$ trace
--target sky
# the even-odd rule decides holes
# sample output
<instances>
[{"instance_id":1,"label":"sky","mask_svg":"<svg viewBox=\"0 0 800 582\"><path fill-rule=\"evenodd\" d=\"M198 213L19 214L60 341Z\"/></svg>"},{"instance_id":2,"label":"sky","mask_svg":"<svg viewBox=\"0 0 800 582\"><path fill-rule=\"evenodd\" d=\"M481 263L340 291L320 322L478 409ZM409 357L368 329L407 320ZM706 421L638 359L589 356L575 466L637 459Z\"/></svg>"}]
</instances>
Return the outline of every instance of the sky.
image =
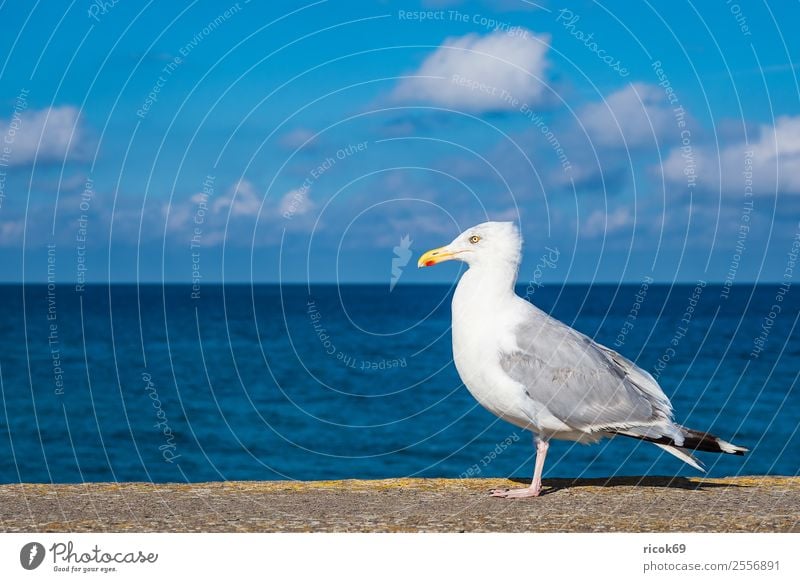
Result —
<instances>
[{"instance_id":1,"label":"sky","mask_svg":"<svg viewBox=\"0 0 800 582\"><path fill-rule=\"evenodd\" d=\"M526 242L519 280L557 282L778 282L792 279L800 224L800 41L789 27L800 18L797 2L557 2L426 0L421 1L213 2L140 3L124 1L2 2L0 13L0 282L91 282L369 282L395 284L451 282L461 267L453 263L418 272L415 259L425 250L447 243L467 227L490 219L518 222Z\"/></svg>"}]
</instances>

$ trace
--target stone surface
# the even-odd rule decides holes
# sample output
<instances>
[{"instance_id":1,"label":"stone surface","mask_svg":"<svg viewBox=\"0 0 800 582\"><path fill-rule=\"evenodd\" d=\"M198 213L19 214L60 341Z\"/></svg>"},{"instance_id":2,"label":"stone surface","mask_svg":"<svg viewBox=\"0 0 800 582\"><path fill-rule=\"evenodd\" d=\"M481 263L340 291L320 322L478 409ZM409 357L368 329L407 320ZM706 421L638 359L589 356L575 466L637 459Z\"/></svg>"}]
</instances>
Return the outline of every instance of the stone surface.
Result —
<instances>
[{"instance_id":1,"label":"stone surface","mask_svg":"<svg viewBox=\"0 0 800 582\"><path fill-rule=\"evenodd\" d=\"M0 531L107 532L210 532L233 531L289 532L629 532L691 531L696 532L800 532L800 477L741 477L725 479L633 478L545 480L545 494L538 498L510 500L488 497L491 487L524 487L528 482L499 479L408 479L299 482L223 482L190 484L100 483L73 485L20 484L0 486Z\"/></svg>"}]
</instances>

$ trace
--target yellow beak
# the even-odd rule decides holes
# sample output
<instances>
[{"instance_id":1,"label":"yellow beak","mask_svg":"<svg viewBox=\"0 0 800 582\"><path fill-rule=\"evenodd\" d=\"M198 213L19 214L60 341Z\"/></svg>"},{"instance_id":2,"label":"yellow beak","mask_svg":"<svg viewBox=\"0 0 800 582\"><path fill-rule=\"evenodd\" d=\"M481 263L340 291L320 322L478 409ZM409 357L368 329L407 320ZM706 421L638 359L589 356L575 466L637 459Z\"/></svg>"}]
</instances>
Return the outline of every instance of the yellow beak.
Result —
<instances>
[{"instance_id":1,"label":"yellow beak","mask_svg":"<svg viewBox=\"0 0 800 582\"><path fill-rule=\"evenodd\" d=\"M453 259L457 253L452 252L446 247L442 247L434 249L428 251L421 256L418 261L418 268L426 267L435 265L435 264Z\"/></svg>"}]
</instances>

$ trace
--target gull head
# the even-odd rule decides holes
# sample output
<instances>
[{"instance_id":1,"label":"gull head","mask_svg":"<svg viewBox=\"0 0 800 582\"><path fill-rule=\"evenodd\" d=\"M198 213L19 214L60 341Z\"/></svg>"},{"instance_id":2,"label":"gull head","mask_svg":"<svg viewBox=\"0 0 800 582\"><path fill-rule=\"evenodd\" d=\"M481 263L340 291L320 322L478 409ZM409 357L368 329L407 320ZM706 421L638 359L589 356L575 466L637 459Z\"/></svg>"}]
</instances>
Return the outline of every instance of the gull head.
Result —
<instances>
[{"instance_id":1,"label":"gull head","mask_svg":"<svg viewBox=\"0 0 800 582\"><path fill-rule=\"evenodd\" d=\"M438 263L450 260L459 260L465 262L472 268L480 265L493 266L510 266L516 269L520 262L522 241L518 228L513 222L486 222L467 229L459 235L448 245L428 251L421 256L418 262L418 268L433 266Z\"/></svg>"}]
</instances>

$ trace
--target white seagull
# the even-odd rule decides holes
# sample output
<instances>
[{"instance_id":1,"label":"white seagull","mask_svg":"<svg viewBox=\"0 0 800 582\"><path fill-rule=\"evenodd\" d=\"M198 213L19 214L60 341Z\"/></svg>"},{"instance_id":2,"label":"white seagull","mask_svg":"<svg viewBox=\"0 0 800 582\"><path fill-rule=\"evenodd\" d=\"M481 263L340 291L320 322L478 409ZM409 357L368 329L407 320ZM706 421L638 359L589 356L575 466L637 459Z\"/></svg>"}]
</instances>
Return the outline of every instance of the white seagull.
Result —
<instances>
[{"instance_id":1,"label":"white seagull","mask_svg":"<svg viewBox=\"0 0 800 582\"><path fill-rule=\"evenodd\" d=\"M452 336L454 363L465 386L481 405L500 418L534 433L536 458L533 478L529 488L492 490L492 495L507 498L537 497L541 491L541 477L550 438L587 443L596 442L604 437L622 435L651 442L701 471L702 467L690 451L695 450L742 455L747 450L707 433L688 429L675 423L671 403L652 375L619 354L553 318L516 294L514 289L521 257L522 238L513 222L487 222L468 229L446 246L428 251L419 258L418 267L428 267L447 260L461 260L469 266L458 283L452 302Z\"/></svg>"}]
</instances>

